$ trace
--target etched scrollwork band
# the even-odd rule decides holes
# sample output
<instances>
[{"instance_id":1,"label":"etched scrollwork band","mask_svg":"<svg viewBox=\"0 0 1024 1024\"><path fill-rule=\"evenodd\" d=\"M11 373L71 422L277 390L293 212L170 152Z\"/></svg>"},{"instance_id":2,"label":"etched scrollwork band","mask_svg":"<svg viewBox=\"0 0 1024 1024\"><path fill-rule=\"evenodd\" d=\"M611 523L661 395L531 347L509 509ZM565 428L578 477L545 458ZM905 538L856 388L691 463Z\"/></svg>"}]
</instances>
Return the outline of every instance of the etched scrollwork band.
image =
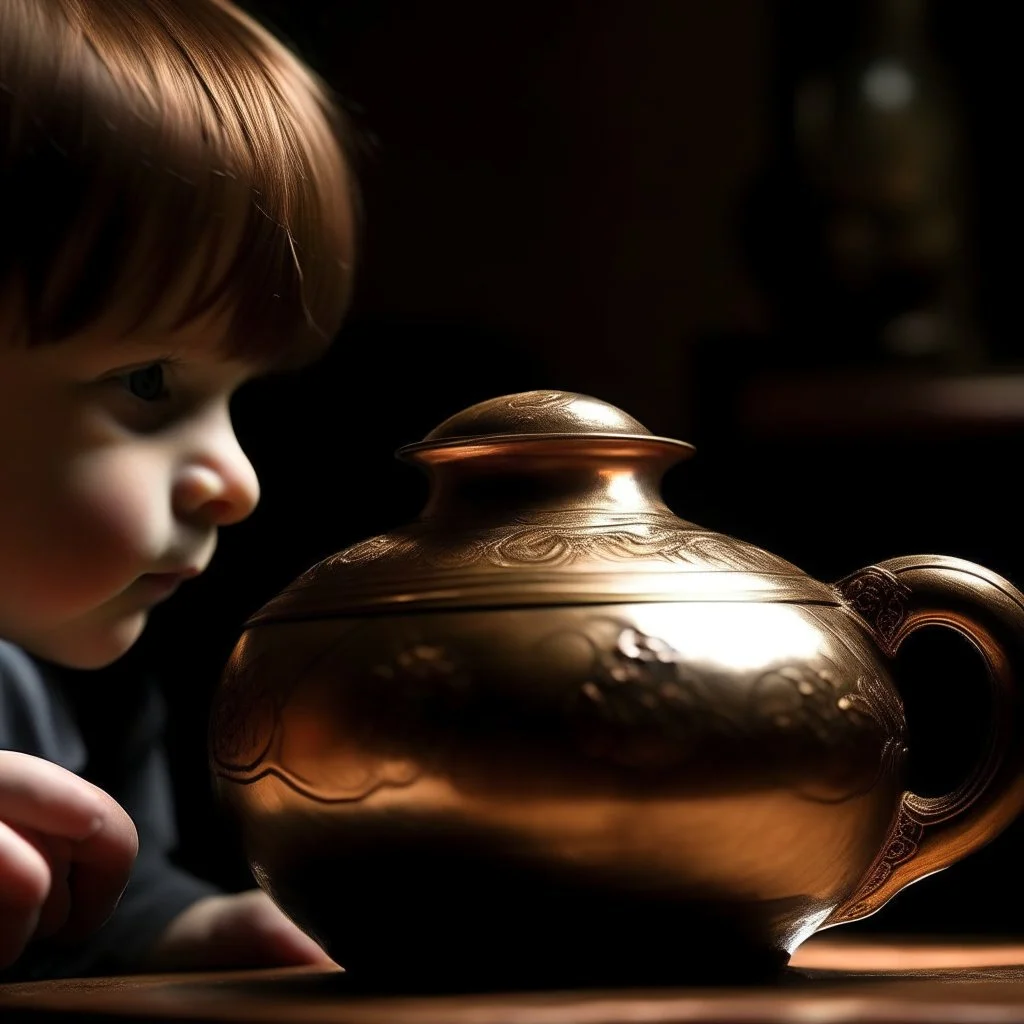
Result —
<instances>
[{"instance_id":1,"label":"etched scrollwork band","mask_svg":"<svg viewBox=\"0 0 1024 1024\"><path fill-rule=\"evenodd\" d=\"M891 656L894 652L894 641L907 615L907 603L910 592L890 571L877 567L869 567L843 579L836 584L836 589L844 599L872 628L883 650Z\"/></svg>"},{"instance_id":2,"label":"etched scrollwork band","mask_svg":"<svg viewBox=\"0 0 1024 1024\"><path fill-rule=\"evenodd\" d=\"M865 881L841 911L829 920L829 924L838 924L859 919L875 909L870 898L887 882L895 868L911 860L917 852L926 827L918 820L904 802L900 807L897 820L890 833L887 845L876 860Z\"/></svg>"},{"instance_id":3,"label":"etched scrollwork band","mask_svg":"<svg viewBox=\"0 0 1024 1024\"><path fill-rule=\"evenodd\" d=\"M467 569L483 562L497 568L541 567L558 568L573 566L585 560L632 564L639 560L656 560L697 571L720 570L793 573L799 571L786 561L757 548L683 522L670 513L646 512L615 513L581 509L571 512L539 512L518 516L499 528L469 532L456 543L433 544L429 534L411 528L368 539L343 550L323 563L324 570L332 566L415 559L417 563L445 569Z\"/></svg>"}]
</instances>

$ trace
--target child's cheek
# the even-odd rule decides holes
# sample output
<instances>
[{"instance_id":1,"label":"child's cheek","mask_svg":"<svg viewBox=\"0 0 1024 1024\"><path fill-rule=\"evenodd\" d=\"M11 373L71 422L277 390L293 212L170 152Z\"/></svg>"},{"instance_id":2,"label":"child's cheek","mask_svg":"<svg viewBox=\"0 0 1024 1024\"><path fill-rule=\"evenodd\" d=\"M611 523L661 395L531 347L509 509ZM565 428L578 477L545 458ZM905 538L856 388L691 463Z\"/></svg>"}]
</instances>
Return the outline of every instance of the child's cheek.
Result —
<instances>
[{"instance_id":1,"label":"child's cheek","mask_svg":"<svg viewBox=\"0 0 1024 1024\"><path fill-rule=\"evenodd\" d=\"M162 480L159 465L138 452L109 450L92 454L77 460L67 477L66 508L67 527L64 533L62 559L74 565L83 586L93 592L112 596L126 587L140 574L154 570L154 563L166 554L172 538L168 487Z\"/></svg>"}]
</instances>

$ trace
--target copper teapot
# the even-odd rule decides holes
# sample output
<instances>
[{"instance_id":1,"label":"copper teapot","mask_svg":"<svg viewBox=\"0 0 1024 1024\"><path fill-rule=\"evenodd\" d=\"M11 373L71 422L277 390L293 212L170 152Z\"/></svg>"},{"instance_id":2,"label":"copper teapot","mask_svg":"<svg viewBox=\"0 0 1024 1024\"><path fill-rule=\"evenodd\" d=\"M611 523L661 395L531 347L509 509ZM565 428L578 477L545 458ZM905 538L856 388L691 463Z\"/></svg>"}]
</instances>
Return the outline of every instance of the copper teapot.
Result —
<instances>
[{"instance_id":1,"label":"copper teapot","mask_svg":"<svg viewBox=\"0 0 1024 1024\"><path fill-rule=\"evenodd\" d=\"M450 418L398 455L428 471L432 492L416 522L346 548L311 568L250 618L224 672L211 721L211 761L219 796L236 813L254 876L280 906L320 941L354 981L397 988L524 987L671 983L774 972L813 931L870 915L907 884L954 863L995 836L1024 805L1019 680L1024 661L1024 598L1010 583L977 564L941 556L911 556L880 562L831 585L816 581L774 554L679 519L661 500L660 478L691 446L654 435L613 405L578 394L538 390L482 402ZM907 635L925 625L946 625L971 639L987 668L993 713L988 746L964 784L946 796L928 799L905 790L905 715L891 676L892 658Z\"/></svg>"}]
</instances>

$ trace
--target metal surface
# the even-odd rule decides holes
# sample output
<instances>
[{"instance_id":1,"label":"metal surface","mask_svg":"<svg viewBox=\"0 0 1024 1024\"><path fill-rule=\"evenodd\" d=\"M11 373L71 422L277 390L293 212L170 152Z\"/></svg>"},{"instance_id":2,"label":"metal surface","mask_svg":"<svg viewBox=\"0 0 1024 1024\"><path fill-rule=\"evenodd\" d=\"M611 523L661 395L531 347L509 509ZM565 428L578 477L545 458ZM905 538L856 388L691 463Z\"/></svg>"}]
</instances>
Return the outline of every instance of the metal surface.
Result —
<instances>
[{"instance_id":1,"label":"metal surface","mask_svg":"<svg viewBox=\"0 0 1024 1024\"><path fill-rule=\"evenodd\" d=\"M414 525L347 549L310 570L252 618L225 671L211 723L211 756L219 792L239 817L255 875L273 897L355 975L403 984L501 987L664 983L775 971L815 929L870 914L906 884L953 862L994 836L1024 805L1017 683L1024 653L1024 598L1000 577L968 562L929 556L892 560L826 587L766 551L674 518L659 497L659 477L686 447L650 435L623 413L585 396L538 392L492 400L454 417L405 454L429 469L433 493ZM958 629L975 643L988 666L996 711L989 749L963 787L941 799L904 794L905 725L889 663L906 634L931 623Z\"/></svg>"}]
</instances>

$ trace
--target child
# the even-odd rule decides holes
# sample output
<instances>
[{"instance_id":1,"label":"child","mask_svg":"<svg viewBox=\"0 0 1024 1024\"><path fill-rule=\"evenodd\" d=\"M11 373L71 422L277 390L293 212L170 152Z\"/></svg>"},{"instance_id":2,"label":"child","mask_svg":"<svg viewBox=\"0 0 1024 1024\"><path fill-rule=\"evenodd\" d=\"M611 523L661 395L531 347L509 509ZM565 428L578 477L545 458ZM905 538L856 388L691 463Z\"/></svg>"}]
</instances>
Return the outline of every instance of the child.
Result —
<instances>
[{"instance_id":1,"label":"child","mask_svg":"<svg viewBox=\"0 0 1024 1024\"><path fill-rule=\"evenodd\" d=\"M349 293L353 252L354 192L343 151L344 126L323 82L228 0L0 0L0 749L0 967L11 967L3 977L331 961L259 891L227 895L171 866L166 856L174 840L165 765L159 750L159 709L144 691L121 716L119 740L90 751L45 666L93 669L112 663L130 648L144 627L149 610L210 563L219 529L247 517L258 500L258 482L233 433L227 404L234 390L256 375L304 362L323 351L340 324Z\"/></svg>"}]
</instances>

